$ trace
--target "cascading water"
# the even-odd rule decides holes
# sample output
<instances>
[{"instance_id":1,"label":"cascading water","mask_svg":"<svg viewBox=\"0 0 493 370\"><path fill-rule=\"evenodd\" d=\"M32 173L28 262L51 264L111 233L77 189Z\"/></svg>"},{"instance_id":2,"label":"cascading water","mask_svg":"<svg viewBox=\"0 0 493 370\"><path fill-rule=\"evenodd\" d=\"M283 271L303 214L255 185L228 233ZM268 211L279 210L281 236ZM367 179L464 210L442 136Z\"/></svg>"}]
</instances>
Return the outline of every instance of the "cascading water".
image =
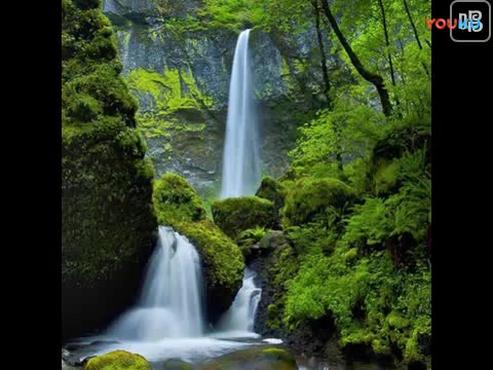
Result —
<instances>
[{"instance_id":1,"label":"cascading water","mask_svg":"<svg viewBox=\"0 0 493 370\"><path fill-rule=\"evenodd\" d=\"M233 63L229 93L228 112L223 160L223 170L221 198L238 197L255 193L260 179L260 167L258 121L255 107L250 58L248 45L249 41L250 28L240 33L236 46Z\"/></svg>"},{"instance_id":2,"label":"cascading water","mask_svg":"<svg viewBox=\"0 0 493 370\"><path fill-rule=\"evenodd\" d=\"M151 258L147 272L141 296L136 306L125 313L109 328L107 334L112 337L123 339L147 341L169 338L197 337L203 335L204 319L202 305L202 275L199 255L191 243L183 236L175 232L170 227L160 227L158 244Z\"/></svg>"},{"instance_id":3,"label":"cascading water","mask_svg":"<svg viewBox=\"0 0 493 370\"><path fill-rule=\"evenodd\" d=\"M219 327L222 331L243 333L246 332L253 332L254 328L255 317L258 305L260 301L262 290L256 286L255 281L257 274L253 271L247 268L246 269L244 275L242 287L237 294L232 305L221 320Z\"/></svg>"}]
</instances>

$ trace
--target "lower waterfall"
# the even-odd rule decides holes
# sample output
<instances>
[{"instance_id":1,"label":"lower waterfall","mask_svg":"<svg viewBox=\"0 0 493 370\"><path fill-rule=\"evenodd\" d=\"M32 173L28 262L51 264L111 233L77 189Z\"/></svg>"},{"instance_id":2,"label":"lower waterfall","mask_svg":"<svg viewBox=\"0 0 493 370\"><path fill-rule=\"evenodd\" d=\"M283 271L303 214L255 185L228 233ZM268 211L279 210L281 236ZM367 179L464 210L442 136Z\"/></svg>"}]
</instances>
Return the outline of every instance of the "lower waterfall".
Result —
<instances>
[{"instance_id":1,"label":"lower waterfall","mask_svg":"<svg viewBox=\"0 0 493 370\"><path fill-rule=\"evenodd\" d=\"M159 238L155 249L149 261L142 289L135 305L122 314L100 335L79 338L70 343L72 362L80 362L88 357L119 349L141 354L148 359L158 368L164 360L177 358L193 362L216 357L220 355L259 343L259 335L253 332L255 316L261 296L261 289L255 285L256 273L248 268L245 269L243 284L229 309L220 320L216 330L207 330L204 302L204 284L200 257L196 249L186 238L169 227L161 226L159 230Z\"/></svg>"},{"instance_id":2,"label":"lower waterfall","mask_svg":"<svg viewBox=\"0 0 493 370\"><path fill-rule=\"evenodd\" d=\"M203 299L202 285L203 286L200 258L194 246L183 236L177 233L168 227L159 227L159 239L155 250L150 260L141 295L136 306L125 313L108 329L108 335L116 338L140 340L156 340L164 338L202 337L204 330Z\"/></svg>"}]
</instances>

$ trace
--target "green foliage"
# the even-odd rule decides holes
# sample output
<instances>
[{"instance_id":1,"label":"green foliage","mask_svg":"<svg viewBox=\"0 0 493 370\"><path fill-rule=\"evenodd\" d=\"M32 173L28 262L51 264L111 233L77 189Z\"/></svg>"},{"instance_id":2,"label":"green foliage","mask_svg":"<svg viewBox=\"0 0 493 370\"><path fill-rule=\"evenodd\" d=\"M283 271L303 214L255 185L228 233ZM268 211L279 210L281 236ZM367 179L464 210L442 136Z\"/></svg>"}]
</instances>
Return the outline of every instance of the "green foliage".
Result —
<instances>
[{"instance_id":1,"label":"green foliage","mask_svg":"<svg viewBox=\"0 0 493 370\"><path fill-rule=\"evenodd\" d=\"M348 220L346 231L344 235L344 240L352 246L371 246L377 244L381 244L385 239L389 237L393 230L393 225L391 221L389 213L384 201L379 198L367 198L364 204L355 206L353 214Z\"/></svg>"},{"instance_id":2,"label":"green foliage","mask_svg":"<svg viewBox=\"0 0 493 370\"><path fill-rule=\"evenodd\" d=\"M205 0L205 6L201 13L202 16L209 19L209 28L227 28L236 31L243 30L246 25L262 23L266 15L261 5L262 1L254 2L250 0Z\"/></svg>"},{"instance_id":3,"label":"green foliage","mask_svg":"<svg viewBox=\"0 0 493 370\"><path fill-rule=\"evenodd\" d=\"M275 221L274 204L269 200L253 196L248 197L232 198L216 201L212 204L211 208L214 221L229 237L236 238L241 231L258 227L270 228L274 225Z\"/></svg>"},{"instance_id":4,"label":"green foliage","mask_svg":"<svg viewBox=\"0 0 493 370\"><path fill-rule=\"evenodd\" d=\"M287 226L294 225L302 225L309 222L322 221L330 225L334 224L340 220L344 213L354 200L354 195L352 189L340 180L327 178L323 179L311 178L302 178L295 183L287 192L286 203L283 210L284 222Z\"/></svg>"},{"instance_id":5,"label":"green foliage","mask_svg":"<svg viewBox=\"0 0 493 370\"><path fill-rule=\"evenodd\" d=\"M314 254L306 256L297 276L289 284L286 303L285 320L294 328L312 320L316 320L328 314L332 315L341 334L340 345L367 344L378 354L390 354L392 346L397 346L404 356L404 361L423 360L426 349L422 345L431 334L430 320L431 316L430 301L430 271L421 265L415 273L404 274L394 268L390 255L386 251L375 252L365 257L355 259L354 251L340 245L330 257ZM416 333L420 333L420 346L416 345ZM355 311L362 312L356 316Z\"/></svg>"},{"instance_id":6,"label":"green foliage","mask_svg":"<svg viewBox=\"0 0 493 370\"><path fill-rule=\"evenodd\" d=\"M158 220L160 224L173 226L180 222L193 222L205 219L206 213L202 200L194 188L182 177L173 173L166 173L159 179L154 181L153 201Z\"/></svg>"},{"instance_id":7,"label":"green foliage","mask_svg":"<svg viewBox=\"0 0 493 370\"><path fill-rule=\"evenodd\" d=\"M151 364L146 359L140 355L121 350L117 350L106 354L97 356L89 359L83 370L151 370L152 368Z\"/></svg>"},{"instance_id":8,"label":"green foliage","mask_svg":"<svg viewBox=\"0 0 493 370\"><path fill-rule=\"evenodd\" d=\"M243 252L245 247L247 249L256 243L257 243L264 237L266 233L266 229L264 227L256 226L255 228L247 229L239 233L236 239L238 244L242 249Z\"/></svg>"}]
</instances>

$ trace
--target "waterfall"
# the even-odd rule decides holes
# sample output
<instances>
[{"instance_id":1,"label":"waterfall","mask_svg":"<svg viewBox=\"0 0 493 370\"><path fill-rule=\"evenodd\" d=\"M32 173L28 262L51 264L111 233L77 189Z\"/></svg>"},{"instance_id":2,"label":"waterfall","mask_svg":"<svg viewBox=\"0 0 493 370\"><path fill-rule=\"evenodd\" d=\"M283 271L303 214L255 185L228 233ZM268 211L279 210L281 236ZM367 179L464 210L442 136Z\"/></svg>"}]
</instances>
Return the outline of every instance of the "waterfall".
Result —
<instances>
[{"instance_id":1,"label":"waterfall","mask_svg":"<svg viewBox=\"0 0 493 370\"><path fill-rule=\"evenodd\" d=\"M242 286L236 296L232 305L221 320L219 326L222 331L231 332L253 332L254 328L255 317L258 305L260 301L262 290L256 286L255 281L257 274L253 271L247 268L245 270Z\"/></svg>"},{"instance_id":2,"label":"waterfall","mask_svg":"<svg viewBox=\"0 0 493 370\"><path fill-rule=\"evenodd\" d=\"M258 121L254 103L254 98L250 56L248 48L250 29L240 33L235 50L230 84L225 143L223 157L223 165L221 197L226 198L254 194L260 179L260 167Z\"/></svg>"},{"instance_id":3,"label":"waterfall","mask_svg":"<svg viewBox=\"0 0 493 370\"><path fill-rule=\"evenodd\" d=\"M149 263L141 295L138 300L137 305L122 315L108 330L107 335L122 339L148 341L170 338L198 337L203 334L204 320L202 305L202 275L199 255L192 244L183 236L177 233L170 228L160 226L159 231L159 237L157 245Z\"/></svg>"}]
</instances>

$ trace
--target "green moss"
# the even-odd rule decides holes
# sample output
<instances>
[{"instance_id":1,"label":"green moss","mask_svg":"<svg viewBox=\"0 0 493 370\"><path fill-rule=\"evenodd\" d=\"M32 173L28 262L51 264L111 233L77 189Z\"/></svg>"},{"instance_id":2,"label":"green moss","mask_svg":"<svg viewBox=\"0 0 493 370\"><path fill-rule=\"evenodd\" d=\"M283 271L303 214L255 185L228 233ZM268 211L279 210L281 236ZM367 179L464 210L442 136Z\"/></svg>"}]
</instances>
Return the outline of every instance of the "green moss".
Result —
<instances>
[{"instance_id":1,"label":"green moss","mask_svg":"<svg viewBox=\"0 0 493 370\"><path fill-rule=\"evenodd\" d=\"M135 114L137 106L120 76L121 64L117 59L116 39L109 21L103 14L96 1L88 0L63 0L62 5L62 288L64 293L62 305L64 336L78 335L101 325L104 319L122 309L131 298L134 282L139 276L154 242L154 234L157 224L152 209L152 182L153 170L145 159L146 144L135 128ZM112 291L112 300L101 304L100 297L106 296ZM114 286L129 287L115 291Z\"/></svg>"},{"instance_id":2,"label":"green moss","mask_svg":"<svg viewBox=\"0 0 493 370\"><path fill-rule=\"evenodd\" d=\"M390 327L398 329L402 329L407 327L410 325L409 320L400 315L398 311L392 311L387 317L386 319Z\"/></svg>"},{"instance_id":3,"label":"green moss","mask_svg":"<svg viewBox=\"0 0 493 370\"><path fill-rule=\"evenodd\" d=\"M109 22L94 2L65 0L62 5L63 41L64 45L62 87L62 229L63 273L64 284L83 287L107 280L127 265L137 263L152 245L152 234L157 224L150 207L152 170L144 159L146 144L134 128L136 104L120 77L113 34ZM93 53L104 42L108 50L100 53Z\"/></svg>"},{"instance_id":4,"label":"green moss","mask_svg":"<svg viewBox=\"0 0 493 370\"><path fill-rule=\"evenodd\" d=\"M240 232L236 239L237 239L237 243L246 259L249 259L251 255L251 248L255 245L265 236L266 232L265 228L261 227L256 227L256 228L244 230L245 231Z\"/></svg>"},{"instance_id":5,"label":"green moss","mask_svg":"<svg viewBox=\"0 0 493 370\"><path fill-rule=\"evenodd\" d=\"M206 212L202 200L194 188L182 177L173 173L166 173L159 179L154 181L154 188L153 197L154 207L159 223L161 224L173 226L180 222L191 222L203 220L206 216Z\"/></svg>"},{"instance_id":6,"label":"green moss","mask_svg":"<svg viewBox=\"0 0 493 370\"><path fill-rule=\"evenodd\" d=\"M261 182L260 186L255 195L261 198L267 199L273 202L276 213L278 213L280 209L284 206L285 194L285 189L282 184L271 177L264 177Z\"/></svg>"},{"instance_id":7,"label":"green moss","mask_svg":"<svg viewBox=\"0 0 493 370\"><path fill-rule=\"evenodd\" d=\"M273 226L275 222L274 213L274 207L271 201L254 196L248 196L250 197L231 198L214 202L211 208L213 217L216 224L230 237L236 238L240 232L249 229L256 227L263 227L268 228Z\"/></svg>"},{"instance_id":8,"label":"green moss","mask_svg":"<svg viewBox=\"0 0 493 370\"><path fill-rule=\"evenodd\" d=\"M370 346L377 354L389 354L391 348L397 348L401 351L406 362L425 358L427 339L430 334L430 321L431 315L429 289L429 270L421 265L415 273L402 274L396 270L388 253L384 251L376 252L366 256L346 259L351 250L340 244L330 257L312 254L307 256L301 266L299 273L288 287L285 315L284 319L294 328L310 320L315 320L329 314L333 316L340 333L340 342L342 346L360 345ZM360 312L357 316L355 310Z\"/></svg>"},{"instance_id":9,"label":"green moss","mask_svg":"<svg viewBox=\"0 0 493 370\"><path fill-rule=\"evenodd\" d=\"M144 92L151 94L158 109L171 113L181 109L199 109L205 106L207 107L212 106L213 102L212 98L203 94L197 85L193 77L189 72L185 72L178 69L166 69L162 74L157 72L139 68L131 71L127 78L129 86L134 92L138 94Z\"/></svg>"},{"instance_id":10,"label":"green moss","mask_svg":"<svg viewBox=\"0 0 493 370\"><path fill-rule=\"evenodd\" d=\"M267 261L267 280L273 288L272 302L268 307L267 327L271 329L279 329L289 331L287 323L284 319L284 315L287 296L287 290L291 281L297 274L299 267L297 256L292 247L287 242L276 249L274 251Z\"/></svg>"},{"instance_id":11,"label":"green moss","mask_svg":"<svg viewBox=\"0 0 493 370\"><path fill-rule=\"evenodd\" d=\"M283 211L284 217L283 221L286 226L300 225L319 220L332 224L341 218L347 208L353 202L355 197L352 189L340 180L328 178L324 179L304 178L297 181L291 186L287 192L286 203Z\"/></svg>"},{"instance_id":12,"label":"green moss","mask_svg":"<svg viewBox=\"0 0 493 370\"><path fill-rule=\"evenodd\" d=\"M208 306L212 311L223 312L229 307L241 285L244 267L244 261L243 256L238 246L213 223L208 220L203 220L198 222L181 222L173 225L176 230L187 237L197 248L202 258L204 266L205 278L207 286L207 296Z\"/></svg>"},{"instance_id":13,"label":"green moss","mask_svg":"<svg viewBox=\"0 0 493 370\"><path fill-rule=\"evenodd\" d=\"M193 370L193 368L192 364L186 362L181 360L175 359L170 359L172 360L167 360L164 364L162 368L162 370Z\"/></svg>"},{"instance_id":14,"label":"green moss","mask_svg":"<svg viewBox=\"0 0 493 370\"><path fill-rule=\"evenodd\" d=\"M378 167L375 172L373 179L375 192L379 195L392 192L397 187L398 183L398 179L400 167L400 163L397 161L384 161L379 163Z\"/></svg>"},{"instance_id":15,"label":"green moss","mask_svg":"<svg viewBox=\"0 0 493 370\"><path fill-rule=\"evenodd\" d=\"M109 353L92 358L88 361L83 370L152 370L152 366L143 356L125 351L121 350L117 350Z\"/></svg>"},{"instance_id":16,"label":"green moss","mask_svg":"<svg viewBox=\"0 0 493 370\"><path fill-rule=\"evenodd\" d=\"M291 352L284 348L276 347L270 347L266 348L262 347L255 347L248 349L234 352L220 357L211 361L203 366L203 370L245 370L249 369L266 370L293 370L297 369L296 361L294 356Z\"/></svg>"}]
</instances>

